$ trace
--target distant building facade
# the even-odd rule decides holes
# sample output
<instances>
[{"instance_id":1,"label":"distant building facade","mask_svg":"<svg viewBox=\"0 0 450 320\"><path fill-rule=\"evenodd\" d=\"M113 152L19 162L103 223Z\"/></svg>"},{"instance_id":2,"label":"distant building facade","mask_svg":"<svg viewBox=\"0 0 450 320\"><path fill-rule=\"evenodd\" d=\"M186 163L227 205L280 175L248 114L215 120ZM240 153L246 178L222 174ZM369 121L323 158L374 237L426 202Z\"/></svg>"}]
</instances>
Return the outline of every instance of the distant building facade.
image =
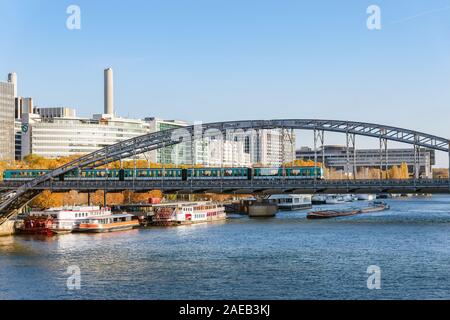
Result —
<instances>
[{"instance_id":1,"label":"distant building facade","mask_svg":"<svg viewBox=\"0 0 450 320\"><path fill-rule=\"evenodd\" d=\"M34 106L32 98L16 97L17 87L17 78L15 74L9 76L10 82L2 84L0 112L0 120L3 115L2 110L8 108L9 122L0 128L6 132L0 138L8 139L9 143L2 143L1 147L8 147L8 159L22 159L28 155L35 154L47 158L55 158L87 154L116 143L150 133L174 129L182 129L190 124L186 122L175 120L165 120L157 118L133 119L128 119L117 117L114 110L114 99L113 70L109 68L104 70L104 114L94 114L90 119L77 117L75 109L65 107L48 107ZM179 165L186 164L209 166L250 166L254 164L277 167L295 159L295 135L293 130L269 129L253 130L243 138L236 135L222 139L211 137L203 137L193 142L188 141L173 145L167 146L136 156L154 163Z\"/></svg>"},{"instance_id":2,"label":"distant building facade","mask_svg":"<svg viewBox=\"0 0 450 320\"><path fill-rule=\"evenodd\" d=\"M337 170L346 170L347 164L347 154L345 146L324 146L325 166ZM387 156L388 168L395 166L400 166L403 162L408 165L409 172L413 173L414 167L414 148L406 149L396 148L398 149L388 149ZM357 149L355 163L357 171L361 168L380 168L380 149ZM435 151L430 149L421 148L417 154L420 176L432 178L432 167L435 163ZM303 147L296 151L296 158L304 160L314 160L314 149L307 147ZM353 172L353 149L349 148L349 171ZM317 158L320 163L322 160L322 149L317 151ZM384 150L383 152L383 160L384 158Z\"/></svg>"},{"instance_id":3,"label":"distant building facade","mask_svg":"<svg viewBox=\"0 0 450 320\"><path fill-rule=\"evenodd\" d=\"M295 158L295 152L296 136L294 130L276 129L261 129L259 130L255 130L244 137L244 152L249 153L250 157L250 162L253 164L259 164L265 166L277 167L281 166L285 163L292 162Z\"/></svg>"},{"instance_id":4,"label":"distant building facade","mask_svg":"<svg viewBox=\"0 0 450 320\"><path fill-rule=\"evenodd\" d=\"M185 164L190 163L190 159L182 147L182 145L172 145L155 150L149 151L149 159L151 162L163 164ZM173 129L180 129L189 125L187 122L175 120L165 120L158 118L152 117L148 117L143 120L149 125L149 133Z\"/></svg>"},{"instance_id":5,"label":"distant building facade","mask_svg":"<svg viewBox=\"0 0 450 320\"><path fill-rule=\"evenodd\" d=\"M66 116L66 113L57 114L60 110L65 110L68 108L55 108L58 110L51 110L51 108L46 108L42 116L38 114L22 114L22 137L21 154L22 158L30 154L35 154L47 158L54 158L85 154L90 153L102 148L149 132L149 126L145 121L119 118L112 118L108 119L100 118L88 119Z\"/></svg>"},{"instance_id":6,"label":"distant building facade","mask_svg":"<svg viewBox=\"0 0 450 320\"><path fill-rule=\"evenodd\" d=\"M8 82L0 82L0 161L13 161L15 158L15 125L14 121L15 117L15 102L16 84L14 79L10 73Z\"/></svg>"},{"instance_id":7,"label":"distant building facade","mask_svg":"<svg viewBox=\"0 0 450 320\"><path fill-rule=\"evenodd\" d=\"M34 107L33 110L34 113L39 115L40 117L44 119L63 118L76 118L76 110L71 108L65 107Z\"/></svg>"}]
</instances>

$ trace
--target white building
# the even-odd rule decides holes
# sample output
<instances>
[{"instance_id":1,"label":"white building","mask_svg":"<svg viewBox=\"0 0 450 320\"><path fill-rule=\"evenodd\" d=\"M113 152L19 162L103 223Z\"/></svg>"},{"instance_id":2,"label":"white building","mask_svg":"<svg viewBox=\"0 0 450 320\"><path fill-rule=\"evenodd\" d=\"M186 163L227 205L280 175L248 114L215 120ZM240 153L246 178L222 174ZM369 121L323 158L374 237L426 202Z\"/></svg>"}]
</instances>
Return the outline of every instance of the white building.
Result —
<instances>
[{"instance_id":1,"label":"white building","mask_svg":"<svg viewBox=\"0 0 450 320\"><path fill-rule=\"evenodd\" d=\"M22 114L33 113L33 99L29 97L28 98L20 97L16 97L15 100L15 117L16 119L20 119Z\"/></svg>"},{"instance_id":2,"label":"white building","mask_svg":"<svg viewBox=\"0 0 450 320\"><path fill-rule=\"evenodd\" d=\"M15 156L15 138L14 129L15 103L16 85L16 81L15 74L10 74L8 78L8 82L0 82L0 161L10 161L14 160Z\"/></svg>"},{"instance_id":3,"label":"white building","mask_svg":"<svg viewBox=\"0 0 450 320\"><path fill-rule=\"evenodd\" d=\"M167 164L185 164L190 163L189 155L187 155L185 151L188 148L184 146L186 145L179 144L177 145L169 146L148 152L148 157L150 162L156 163ZM189 126L187 122L176 120L165 120L153 117L149 117L144 119L149 126L149 133L173 129L181 129L184 127Z\"/></svg>"},{"instance_id":4,"label":"white building","mask_svg":"<svg viewBox=\"0 0 450 320\"><path fill-rule=\"evenodd\" d=\"M39 114L42 118L48 119L57 118L76 118L76 110L71 108L65 107L34 107L33 109L35 114Z\"/></svg>"},{"instance_id":5,"label":"white building","mask_svg":"<svg viewBox=\"0 0 450 320\"><path fill-rule=\"evenodd\" d=\"M265 166L277 167L289 162L295 161L295 152L296 136L294 130L276 129L261 129L259 130L250 130L241 134L236 135L234 138L239 141L243 141L244 145L244 152L250 154L250 162L253 164L257 164Z\"/></svg>"},{"instance_id":6,"label":"white building","mask_svg":"<svg viewBox=\"0 0 450 320\"><path fill-rule=\"evenodd\" d=\"M199 140L194 143L196 151L194 155L194 163L210 167L251 167L250 154L244 151L244 141L232 141L219 139L205 138L203 140Z\"/></svg>"},{"instance_id":7,"label":"white building","mask_svg":"<svg viewBox=\"0 0 450 320\"><path fill-rule=\"evenodd\" d=\"M90 153L102 148L149 132L149 125L145 121L119 118L112 118L108 119L102 118L88 119L73 117L57 117L45 118L36 114L22 114L22 158L30 154L36 154L46 158L55 158L68 156L79 155Z\"/></svg>"}]
</instances>

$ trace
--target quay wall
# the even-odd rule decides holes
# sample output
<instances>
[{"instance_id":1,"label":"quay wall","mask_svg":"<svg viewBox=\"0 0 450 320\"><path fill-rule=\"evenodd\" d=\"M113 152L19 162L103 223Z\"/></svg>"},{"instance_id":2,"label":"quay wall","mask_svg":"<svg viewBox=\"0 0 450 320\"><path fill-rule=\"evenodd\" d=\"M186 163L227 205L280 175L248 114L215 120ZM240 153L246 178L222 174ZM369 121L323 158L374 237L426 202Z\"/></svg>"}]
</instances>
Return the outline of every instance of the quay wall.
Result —
<instances>
[{"instance_id":1,"label":"quay wall","mask_svg":"<svg viewBox=\"0 0 450 320\"><path fill-rule=\"evenodd\" d=\"M7 221L1 225L0 226L0 236L6 236L14 234L15 231L14 226L14 221Z\"/></svg>"}]
</instances>

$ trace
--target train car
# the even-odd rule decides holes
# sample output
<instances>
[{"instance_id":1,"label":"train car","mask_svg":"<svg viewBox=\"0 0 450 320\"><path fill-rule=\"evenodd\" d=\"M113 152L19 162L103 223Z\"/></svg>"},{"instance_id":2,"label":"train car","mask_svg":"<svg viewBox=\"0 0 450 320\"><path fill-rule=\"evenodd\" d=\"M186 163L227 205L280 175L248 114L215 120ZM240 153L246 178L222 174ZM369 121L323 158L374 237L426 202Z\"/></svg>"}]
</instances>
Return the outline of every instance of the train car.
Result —
<instances>
[{"instance_id":1,"label":"train car","mask_svg":"<svg viewBox=\"0 0 450 320\"><path fill-rule=\"evenodd\" d=\"M101 169L90 169L88 170L74 171L73 173L69 173L64 176L64 179L78 179L101 180L106 180L104 179L113 180L119 180L119 170L117 169L107 169L109 170Z\"/></svg>"},{"instance_id":2,"label":"train car","mask_svg":"<svg viewBox=\"0 0 450 320\"><path fill-rule=\"evenodd\" d=\"M46 174L47 173L51 171L52 170L36 169L19 169L15 170L5 170L3 173L3 179L6 181L27 181L32 180Z\"/></svg>"},{"instance_id":3,"label":"train car","mask_svg":"<svg viewBox=\"0 0 450 320\"><path fill-rule=\"evenodd\" d=\"M137 180L158 180L162 179L169 180L181 180L182 176L182 169L176 168L169 168L161 169L163 168L153 169L144 169L125 169L125 180L131 180L134 178Z\"/></svg>"},{"instance_id":4,"label":"train car","mask_svg":"<svg viewBox=\"0 0 450 320\"><path fill-rule=\"evenodd\" d=\"M286 168L278 167L271 168L267 167L250 168L246 167L229 167L221 168L215 167L213 168L193 168L189 169L173 168L163 169L159 168L114 169L102 169L74 170L55 179L62 180L75 180L79 179L96 180L118 180L122 181L129 180L159 180L163 179L172 180L199 180L218 179L235 180L242 179L248 180L255 179L266 179L270 178L275 179L324 179L322 167L290 167ZM5 170L3 176L5 181L26 181L31 180L50 172L50 170L37 169L33 170Z\"/></svg>"},{"instance_id":5,"label":"train car","mask_svg":"<svg viewBox=\"0 0 450 320\"><path fill-rule=\"evenodd\" d=\"M246 167L242 167L236 168L229 167L225 168L200 168L186 169L186 176L184 180L191 180L224 179L249 179L249 172L251 175L251 170Z\"/></svg>"},{"instance_id":6,"label":"train car","mask_svg":"<svg viewBox=\"0 0 450 320\"><path fill-rule=\"evenodd\" d=\"M318 179L324 179L323 170L321 167L289 167L285 168L279 167L270 168L264 167L254 168L254 172L253 179L266 179L270 178L275 179L304 179L304 180L317 178Z\"/></svg>"},{"instance_id":7,"label":"train car","mask_svg":"<svg viewBox=\"0 0 450 320\"><path fill-rule=\"evenodd\" d=\"M281 178L284 176L283 169L282 167L266 168L268 167L258 167L253 169L253 179L258 179L277 178Z\"/></svg>"},{"instance_id":8,"label":"train car","mask_svg":"<svg viewBox=\"0 0 450 320\"><path fill-rule=\"evenodd\" d=\"M315 179L313 178L320 179L324 179L323 168L319 167L292 167L288 168L285 168L285 175L287 179Z\"/></svg>"}]
</instances>

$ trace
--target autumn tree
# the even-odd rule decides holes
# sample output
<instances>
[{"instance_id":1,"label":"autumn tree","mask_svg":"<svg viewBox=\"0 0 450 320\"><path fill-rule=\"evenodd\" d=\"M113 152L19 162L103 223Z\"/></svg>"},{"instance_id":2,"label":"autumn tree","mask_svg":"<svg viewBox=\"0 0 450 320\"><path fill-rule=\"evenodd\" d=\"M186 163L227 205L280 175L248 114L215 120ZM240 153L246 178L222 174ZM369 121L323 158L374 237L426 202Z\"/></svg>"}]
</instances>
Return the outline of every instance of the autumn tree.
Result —
<instances>
[{"instance_id":1,"label":"autumn tree","mask_svg":"<svg viewBox=\"0 0 450 320\"><path fill-rule=\"evenodd\" d=\"M50 191L46 190L39 195L34 199L31 201L30 206L33 207L37 207L42 209L46 209L54 207L59 207L63 205L63 195L60 193L51 193Z\"/></svg>"}]
</instances>

